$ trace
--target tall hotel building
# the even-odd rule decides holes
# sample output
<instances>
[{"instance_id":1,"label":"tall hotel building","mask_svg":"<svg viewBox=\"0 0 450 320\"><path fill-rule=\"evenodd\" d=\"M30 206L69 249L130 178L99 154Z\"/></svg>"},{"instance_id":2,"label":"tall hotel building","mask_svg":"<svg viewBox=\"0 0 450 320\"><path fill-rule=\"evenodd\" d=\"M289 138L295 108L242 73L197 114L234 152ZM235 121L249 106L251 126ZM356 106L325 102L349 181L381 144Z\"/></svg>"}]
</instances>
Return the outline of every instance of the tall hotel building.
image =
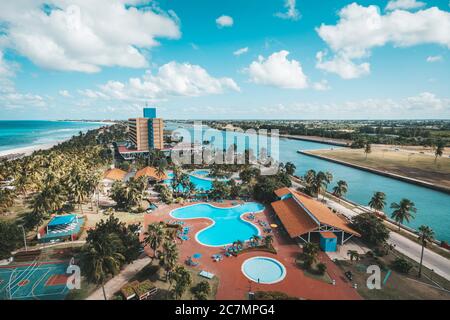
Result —
<instances>
[{"instance_id":1,"label":"tall hotel building","mask_svg":"<svg viewBox=\"0 0 450 320\"><path fill-rule=\"evenodd\" d=\"M163 118L156 118L156 108L144 108L143 114L143 118L132 118L128 120L129 134L129 139L138 151L148 151L151 149L158 149L160 150L164 148L163 131L164 127Z\"/></svg>"}]
</instances>

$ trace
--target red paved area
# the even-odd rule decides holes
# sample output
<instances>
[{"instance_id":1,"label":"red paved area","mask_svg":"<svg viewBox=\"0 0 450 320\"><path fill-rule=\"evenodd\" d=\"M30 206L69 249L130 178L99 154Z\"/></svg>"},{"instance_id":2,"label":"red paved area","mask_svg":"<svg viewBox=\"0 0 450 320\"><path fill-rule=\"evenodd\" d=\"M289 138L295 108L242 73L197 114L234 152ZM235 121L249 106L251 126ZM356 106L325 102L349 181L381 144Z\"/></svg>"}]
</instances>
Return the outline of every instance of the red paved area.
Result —
<instances>
[{"instance_id":1,"label":"red paved area","mask_svg":"<svg viewBox=\"0 0 450 320\"><path fill-rule=\"evenodd\" d=\"M202 257L197 260L200 264L197 268L199 272L203 270L214 273L220 279L216 299L246 299L247 291L280 291L299 298L319 300L332 299L358 300L362 298L358 294L345 279L345 277L338 267L333 263L325 253L319 252L319 260L327 265L327 271L331 278L336 280L336 286L305 276L302 270L296 266L295 261L296 256L301 250L297 244L285 234L282 228L274 229L274 240L273 245L277 251L277 255L260 251L250 252L241 254L236 257L225 257L219 262L214 262L210 256L219 253L223 254L223 249L204 246L195 241L195 234L211 224L211 220L203 219L185 220L186 225L192 226L189 234L190 240L183 242L179 244L180 254L180 263L183 264L187 258L195 253L201 253ZM273 284L258 284L245 277L241 271L241 265L247 259L256 256L264 256L276 259L286 267L287 275L281 282ZM174 220L169 214L170 211L183 205L176 204L162 207L155 212L145 216L144 225L145 231L148 224L159 221ZM256 214L256 219L264 220L270 223L274 223L271 217L272 210L267 208L265 212ZM231 202L215 203L213 205L226 207L231 206ZM253 224L261 229L258 223Z\"/></svg>"},{"instance_id":2,"label":"red paved area","mask_svg":"<svg viewBox=\"0 0 450 320\"><path fill-rule=\"evenodd\" d=\"M53 275L49 278L45 284L45 286L55 286L62 285L67 283L68 276L64 274L56 274L58 275Z\"/></svg>"}]
</instances>

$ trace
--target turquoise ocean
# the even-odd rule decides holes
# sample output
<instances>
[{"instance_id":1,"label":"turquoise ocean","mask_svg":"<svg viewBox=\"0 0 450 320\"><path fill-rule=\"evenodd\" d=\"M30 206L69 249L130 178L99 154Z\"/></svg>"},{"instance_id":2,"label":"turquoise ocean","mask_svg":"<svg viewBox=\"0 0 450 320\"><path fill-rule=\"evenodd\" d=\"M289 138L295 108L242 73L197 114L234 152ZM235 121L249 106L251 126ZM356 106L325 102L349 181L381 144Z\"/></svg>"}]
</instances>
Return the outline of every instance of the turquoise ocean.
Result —
<instances>
[{"instance_id":1,"label":"turquoise ocean","mask_svg":"<svg viewBox=\"0 0 450 320\"><path fill-rule=\"evenodd\" d=\"M105 123L61 121L0 121L0 151L42 145L42 146L66 140L79 133L80 131L85 132L91 129L95 129L105 125Z\"/></svg>"}]
</instances>

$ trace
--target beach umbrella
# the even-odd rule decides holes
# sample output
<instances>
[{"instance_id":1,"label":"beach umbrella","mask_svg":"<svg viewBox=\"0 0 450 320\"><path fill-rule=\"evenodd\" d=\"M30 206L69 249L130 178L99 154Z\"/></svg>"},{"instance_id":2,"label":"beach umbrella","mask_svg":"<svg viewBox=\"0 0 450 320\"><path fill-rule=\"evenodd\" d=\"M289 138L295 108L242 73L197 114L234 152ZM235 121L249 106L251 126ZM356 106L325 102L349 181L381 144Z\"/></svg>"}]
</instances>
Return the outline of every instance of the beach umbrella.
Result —
<instances>
[{"instance_id":1,"label":"beach umbrella","mask_svg":"<svg viewBox=\"0 0 450 320\"><path fill-rule=\"evenodd\" d=\"M198 253L195 253L195 255L194 253L192 257L196 259L198 259L202 257L202 254Z\"/></svg>"},{"instance_id":2,"label":"beach umbrella","mask_svg":"<svg viewBox=\"0 0 450 320\"><path fill-rule=\"evenodd\" d=\"M271 224L270 227L275 228L279 227L278 226L277 224Z\"/></svg>"}]
</instances>

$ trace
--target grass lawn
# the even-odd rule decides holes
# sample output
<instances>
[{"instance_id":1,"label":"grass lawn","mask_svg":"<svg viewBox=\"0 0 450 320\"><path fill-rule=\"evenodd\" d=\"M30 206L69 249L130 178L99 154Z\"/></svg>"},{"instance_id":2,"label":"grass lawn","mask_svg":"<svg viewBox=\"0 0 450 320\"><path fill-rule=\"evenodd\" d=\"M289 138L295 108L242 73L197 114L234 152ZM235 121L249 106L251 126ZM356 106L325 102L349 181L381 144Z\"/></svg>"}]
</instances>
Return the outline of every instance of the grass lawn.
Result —
<instances>
[{"instance_id":1,"label":"grass lawn","mask_svg":"<svg viewBox=\"0 0 450 320\"><path fill-rule=\"evenodd\" d=\"M148 265L133 277L130 282L137 280L141 282L146 280L150 280L158 289L158 293L153 297L153 300L171 300L173 299L169 291L170 283L165 281L165 271L157 265L157 260ZM198 275L199 271L200 270L186 266L184 267L191 273L192 281L191 288L200 282L205 281L209 283L211 287L211 292L209 296L208 295L208 300L212 300L215 299L219 283L217 276L210 280L202 277ZM181 299L184 300L196 300L189 287L183 295ZM172 287L173 289L174 284L173 282ZM116 296L119 294L118 292Z\"/></svg>"},{"instance_id":2,"label":"grass lawn","mask_svg":"<svg viewBox=\"0 0 450 320\"><path fill-rule=\"evenodd\" d=\"M340 148L332 150L321 150L309 151L313 154L324 156L358 165L369 167L375 169L405 176L429 182L443 186L450 187L450 159L447 154L439 158L435 164L435 159L430 150L424 151L414 151L400 150L396 151L384 146L378 146L372 145L372 152L368 154L367 159L363 149ZM425 152L424 154L419 152Z\"/></svg>"},{"instance_id":3,"label":"grass lawn","mask_svg":"<svg viewBox=\"0 0 450 320\"><path fill-rule=\"evenodd\" d=\"M450 300L450 293L435 288L433 282L425 277L418 279L416 269L411 270L409 274L403 274L391 269L391 263L397 257L392 253L390 253L383 257L379 257L378 261L371 257L362 256L361 260L352 262L348 261L338 261L337 264L344 272L351 271L353 275L353 279L352 283L356 283L358 292L363 298L370 300L420 300L424 299L439 300ZM368 289L366 283L367 279L369 275L366 271L369 265L379 265L381 269L381 281L382 283L389 269L392 270L390 275L386 283L382 285L381 289Z\"/></svg>"},{"instance_id":4,"label":"grass lawn","mask_svg":"<svg viewBox=\"0 0 450 320\"><path fill-rule=\"evenodd\" d=\"M306 269L303 265L304 263L302 259L302 254L300 254L296 259L296 263L297 267L303 270L305 276L330 284L332 283L332 279L326 271L324 274L320 274L317 270L317 262L313 264L311 269Z\"/></svg>"},{"instance_id":5,"label":"grass lawn","mask_svg":"<svg viewBox=\"0 0 450 320\"><path fill-rule=\"evenodd\" d=\"M27 206L27 200L23 196L19 196L15 201L13 206L9 208L8 209L6 213L2 214L0 214L0 220L9 221L14 221L19 218L26 213L30 212L30 210Z\"/></svg>"}]
</instances>

